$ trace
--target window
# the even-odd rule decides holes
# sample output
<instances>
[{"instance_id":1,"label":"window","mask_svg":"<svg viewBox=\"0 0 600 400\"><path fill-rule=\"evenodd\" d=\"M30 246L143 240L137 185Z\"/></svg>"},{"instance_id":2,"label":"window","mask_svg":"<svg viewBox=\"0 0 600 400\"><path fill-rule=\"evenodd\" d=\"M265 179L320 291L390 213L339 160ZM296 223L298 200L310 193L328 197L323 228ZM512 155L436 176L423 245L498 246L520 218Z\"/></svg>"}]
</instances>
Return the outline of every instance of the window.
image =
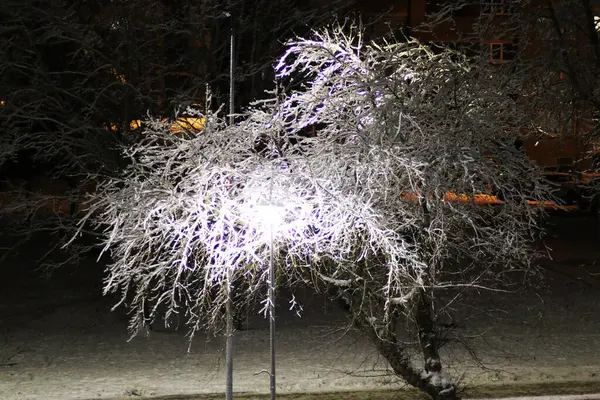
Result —
<instances>
[{"instance_id":1,"label":"window","mask_svg":"<svg viewBox=\"0 0 600 400\"><path fill-rule=\"evenodd\" d=\"M515 1L507 0L481 0L481 14L496 14L500 15L505 14L510 14L512 11L512 7L510 3Z\"/></svg>"},{"instance_id":2,"label":"window","mask_svg":"<svg viewBox=\"0 0 600 400\"><path fill-rule=\"evenodd\" d=\"M508 43L497 42L493 42L489 44L490 56L490 62L495 63L503 63L515 60L517 54L517 50L516 45Z\"/></svg>"}]
</instances>

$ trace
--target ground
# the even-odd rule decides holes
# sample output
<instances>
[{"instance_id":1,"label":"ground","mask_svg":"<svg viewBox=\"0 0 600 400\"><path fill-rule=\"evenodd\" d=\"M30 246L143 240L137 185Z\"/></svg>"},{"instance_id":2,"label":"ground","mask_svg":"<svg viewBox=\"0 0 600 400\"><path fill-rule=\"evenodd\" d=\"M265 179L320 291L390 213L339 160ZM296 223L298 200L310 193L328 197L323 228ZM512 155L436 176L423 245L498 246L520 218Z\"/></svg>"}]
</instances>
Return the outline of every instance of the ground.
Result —
<instances>
[{"instance_id":1,"label":"ground","mask_svg":"<svg viewBox=\"0 0 600 400\"><path fill-rule=\"evenodd\" d=\"M4 264L0 288L0 399L36 399L53 400L132 397L224 392L223 338L198 336L189 344L184 332L157 328L147 337L140 335L129 340L124 312L109 312L114 299L101 297L101 269L88 260L76 269L67 269L45 280L33 269L35 256L41 250L33 246ZM454 345L445 350L448 370L465 385L576 382L575 386L600 384L600 268L594 262L600 255L597 220L575 216L552 218L550 244L554 260L545 262L547 272L544 290L485 294L478 304L482 309L498 311L490 314L473 311L466 325L474 336L467 339L470 350L476 350L476 360L465 347ZM401 384L386 370L386 364L358 332L348 328L343 313L321 298L299 293L304 302L304 313L299 319L280 302L277 331L277 384L279 392L297 392L344 391L399 388ZM263 371L269 367L268 325L260 315L250 319L249 330L236 333L234 391L249 393L267 393L269 377Z\"/></svg>"}]
</instances>

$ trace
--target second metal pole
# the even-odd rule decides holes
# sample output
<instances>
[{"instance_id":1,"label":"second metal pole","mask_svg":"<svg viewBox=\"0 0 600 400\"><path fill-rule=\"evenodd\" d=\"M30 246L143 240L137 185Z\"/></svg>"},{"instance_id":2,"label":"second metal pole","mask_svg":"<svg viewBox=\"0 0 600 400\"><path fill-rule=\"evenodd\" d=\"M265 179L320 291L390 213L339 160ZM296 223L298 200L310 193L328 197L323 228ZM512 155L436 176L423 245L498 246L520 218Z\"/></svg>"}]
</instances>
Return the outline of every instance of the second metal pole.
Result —
<instances>
[{"instance_id":1,"label":"second metal pole","mask_svg":"<svg viewBox=\"0 0 600 400\"><path fill-rule=\"evenodd\" d=\"M234 343L233 339L234 333L232 295L232 281L231 272L228 272L228 282L227 280L228 299L226 305L226 316L227 320L226 333L227 337L226 342L226 400L233 400L233 349ZM231 28L230 33L230 90L230 109L229 111L230 115L229 119L230 125L234 125L234 119L233 115L234 111L234 44L235 35L234 37L233 17L230 15Z\"/></svg>"},{"instance_id":2,"label":"second metal pole","mask_svg":"<svg viewBox=\"0 0 600 400\"><path fill-rule=\"evenodd\" d=\"M234 66L235 44L234 46L235 41L235 37L233 23L233 17L231 16L230 48L230 65L229 72L230 76L229 93L230 97L229 112L230 113L229 120L230 125L234 125L234 105L235 107L234 98L234 83L235 85L234 76Z\"/></svg>"},{"instance_id":3,"label":"second metal pole","mask_svg":"<svg viewBox=\"0 0 600 400\"><path fill-rule=\"evenodd\" d=\"M226 400L233 400L233 344L234 346L233 338L234 334L233 317L232 295L230 277L228 278L228 299L226 305L226 337L227 335L226 342Z\"/></svg>"},{"instance_id":4,"label":"second metal pole","mask_svg":"<svg viewBox=\"0 0 600 400\"><path fill-rule=\"evenodd\" d=\"M270 384L271 400L276 400L276 367L275 344L275 269L274 260L273 237L273 228L271 225L270 234L270 255L269 288L269 296L270 332L270 360L271 364L270 369Z\"/></svg>"}]
</instances>

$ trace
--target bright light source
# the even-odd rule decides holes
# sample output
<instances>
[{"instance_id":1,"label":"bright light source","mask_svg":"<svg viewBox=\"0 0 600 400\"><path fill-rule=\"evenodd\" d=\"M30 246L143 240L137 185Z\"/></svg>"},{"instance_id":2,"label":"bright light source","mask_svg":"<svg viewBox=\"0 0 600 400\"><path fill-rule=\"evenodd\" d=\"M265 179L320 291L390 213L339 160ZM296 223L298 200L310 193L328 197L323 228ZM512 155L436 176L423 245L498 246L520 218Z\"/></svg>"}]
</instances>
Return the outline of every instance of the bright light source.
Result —
<instances>
[{"instance_id":1,"label":"bright light source","mask_svg":"<svg viewBox=\"0 0 600 400\"><path fill-rule=\"evenodd\" d=\"M249 205L244 212L246 221L251 229L256 230L267 242L273 235L277 235L287 230L285 224L286 209L282 205L268 204L258 204Z\"/></svg>"},{"instance_id":2,"label":"bright light source","mask_svg":"<svg viewBox=\"0 0 600 400\"><path fill-rule=\"evenodd\" d=\"M285 216L285 207L281 205L272 204L256 205L255 208L258 221L261 225L263 224L270 227L272 229L276 229L281 226L284 222Z\"/></svg>"}]
</instances>

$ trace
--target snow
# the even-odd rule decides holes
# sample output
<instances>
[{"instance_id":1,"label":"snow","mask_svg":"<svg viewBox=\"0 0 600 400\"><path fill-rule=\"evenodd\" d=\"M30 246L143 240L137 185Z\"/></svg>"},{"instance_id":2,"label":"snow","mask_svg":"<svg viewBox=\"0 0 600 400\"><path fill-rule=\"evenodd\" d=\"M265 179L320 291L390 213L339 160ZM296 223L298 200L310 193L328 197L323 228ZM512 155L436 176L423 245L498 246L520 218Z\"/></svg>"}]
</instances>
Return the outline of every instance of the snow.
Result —
<instances>
[{"instance_id":1,"label":"snow","mask_svg":"<svg viewBox=\"0 0 600 400\"><path fill-rule=\"evenodd\" d=\"M48 280L33 279L24 260L14 266L0 283L1 342L0 357L0 400L32 399L62 400L223 392L224 386L224 341L220 338L204 340L199 333L187 353L188 341L183 332L155 331L147 338L137 337L128 342L127 321L123 313L109 311L115 299L101 298L98 277L88 271L99 268L90 261L65 277ZM543 303L535 293L489 293L479 303L490 309L503 309L493 317L471 314L472 331L486 332L470 341L486 365L484 370L459 346L449 347L445 352L447 372L458 378L465 371L461 384L542 382L551 381L596 381L600 379L600 293L597 289L599 267L593 264L600 254L594 245L597 236L577 226L566 233L572 241L553 242L558 260L550 266L561 271L548 277L548 292ZM398 387L398 381L385 374L386 364L359 332L345 329L344 315L320 298L306 293L296 293L296 298L304 307L303 318L297 318L284 301L279 302L277 332L277 353L278 391L283 392L303 392L353 390ZM234 391L260 393L268 392L268 374L258 373L269 366L268 339L268 322L259 316L250 319L250 330L236 334ZM581 222L566 219L556 230L563 230ZM579 279L568 278L575 273Z\"/></svg>"}]
</instances>

